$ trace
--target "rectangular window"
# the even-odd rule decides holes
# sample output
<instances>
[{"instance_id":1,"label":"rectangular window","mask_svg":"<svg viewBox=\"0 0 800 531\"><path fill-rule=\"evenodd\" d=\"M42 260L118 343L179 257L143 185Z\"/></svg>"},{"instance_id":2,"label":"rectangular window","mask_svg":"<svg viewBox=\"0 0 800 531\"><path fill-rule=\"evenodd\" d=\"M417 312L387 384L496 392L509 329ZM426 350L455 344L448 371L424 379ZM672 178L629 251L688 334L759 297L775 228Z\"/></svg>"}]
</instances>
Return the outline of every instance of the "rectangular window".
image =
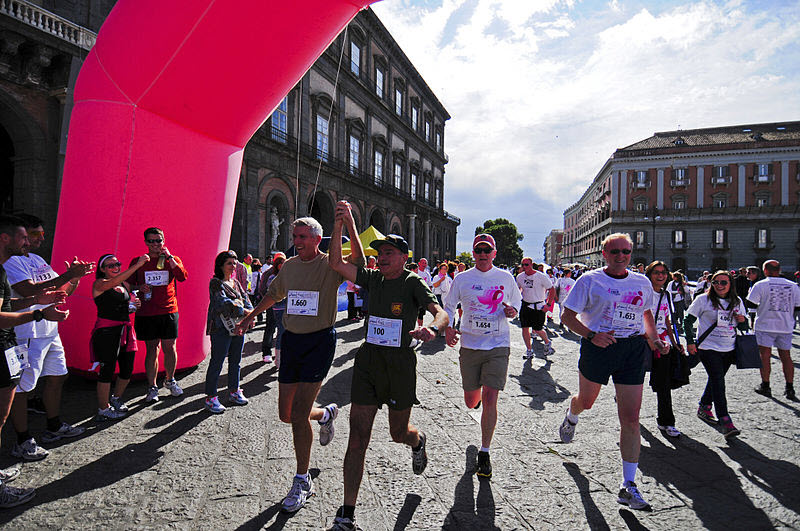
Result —
<instances>
[{"instance_id":1,"label":"rectangular window","mask_svg":"<svg viewBox=\"0 0 800 531\"><path fill-rule=\"evenodd\" d=\"M770 182L772 175L771 164L757 164L756 169L755 182Z\"/></svg>"},{"instance_id":2,"label":"rectangular window","mask_svg":"<svg viewBox=\"0 0 800 531\"><path fill-rule=\"evenodd\" d=\"M402 166L399 162L395 162L394 167L394 185L396 189L400 190L402 186Z\"/></svg>"},{"instance_id":3,"label":"rectangular window","mask_svg":"<svg viewBox=\"0 0 800 531\"><path fill-rule=\"evenodd\" d=\"M317 114L316 127L316 133L317 137L316 140L317 158L326 162L329 160L329 124L328 120Z\"/></svg>"},{"instance_id":4,"label":"rectangular window","mask_svg":"<svg viewBox=\"0 0 800 531\"><path fill-rule=\"evenodd\" d=\"M351 135L349 139L349 168L351 174L355 174L359 169L360 144L360 140L358 137Z\"/></svg>"},{"instance_id":5,"label":"rectangular window","mask_svg":"<svg viewBox=\"0 0 800 531\"><path fill-rule=\"evenodd\" d=\"M411 116L412 128L416 131L418 128L418 116L419 112L416 106L412 106L411 111Z\"/></svg>"},{"instance_id":6,"label":"rectangular window","mask_svg":"<svg viewBox=\"0 0 800 531\"><path fill-rule=\"evenodd\" d=\"M435 137L436 141L435 144L435 148L437 151L441 151L442 145L442 137L441 133L437 131Z\"/></svg>"},{"instance_id":7,"label":"rectangular window","mask_svg":"<svg viewBox=\"0 0 800 531\"><path fill-rule=\"evenodd\" d=\"M397 115L402 116L403 112L403 93L399 88L395 88L395 110Z\"/></svg>"},{"instance_id":8,"label":"rectangular window","mask_svg":"<svg viewBox=\"0 0 800 531\"><path fill-rule=\"evenodd\" d=\"M352 73L358 76L360 72L360 46L351 40L350 55L350 69Z\"/></svg>"},{"instance_id":9,"label":"rectangular window","mask_svg":"<svg viewBox=\"0 0 800 531\"><path fill-rule=\"evenodd\" d=\"M375 151L374 160L374 183L377 185L381 185L383 181L383 153L379 151Z\"/></svg>"},{"instance_id":10,"label":"rectangular window","mask_svg":"<svg viewBox=\"0 0 800 531\"><path fill-rule=\"evenodd\" d=\"M430 201L430 186L429 182L426 181L424 184L424 198L426 201Z\"/></svg>"},{"instance_id":11,"label":"rectangular window","mask_svg":"<svg viewBox=\"0 0 800 531\"><path fill-rule=\"evenodd\" d=\"M430 142L431 138L431 124L429 120L425 120L425 140L429 142Z\"/></svg>"},{"instance_id":12,"label":"rectangular window","mask_svg":"<svg viewBox=\"0 0 800 531\"><path fill-rule=\"evenodd\" d=\"M756 206L759 207L764 207L769 206L769 198L767 197L757 197L756 200Z\"/></svg>"},{"instance_id":13,"label":"rectangular window","mask_svg":"<svg viewBox=\"0 0 800 531\"><path fill-rule=\"evenodd\" d=\"M647 210L647 203L643 201L641 201L635 203L635 210L638 211L643 211Z\"/></svg>"},{"instance_id":14,"label":"rectangular window","mask_svg":"<svg viewBox=\"0 0 800 531\"><path fill-rule=\"evenodd\" d=\"M678 169L673 169L673 178L677 180L684 180L686 177L686 168L676 168Z\"/></svg>"},{"instance_id":15,"label":"rectangular window","mask_svg":"<svg viewBox=\"0 0 800 531\"><path fill-rule=\"evenodd\" d=\"M768 229L759 229L757 232L757 244L758 248L767 248L769 242L768 237Z\"/></svg>"},{"instance_id":16,"label":"rectangular window","mask_svg":"<svg viewBox=\"0 0 800 531\"><path fill-rule=\"evenodd\" d=\"M725 237L727 232L723 229L718 229L714 231L714 239L715 247L724 247L726 238Z\"/></svg>"},{"instance_id":17,"label":"rectangular window","mask_svg":"<svg viewBox=\"0 0 800 531\"><path fill-rule=\"evenodd\" d=\"M639 246L643 245L645 242L645 232L643 231L637 231L635 234L635 243L638 247Z\"/></svg>"},{"instance_id":18,"label":"rectangular window","mask_svg":"<svg viewBox=\"0 0 800 531\"><path fill-rule=\"evenodd\" d=\"M375 72L375 87L376 93L379 98L383 98L384 94L384 72L380 67L376 67Z\"/></svg>"},{"instance_id":19,"label":"rectangular window","mask_svg":"<svg viewBox=\"0 0 800 531\"><path fill-rule=\"evenodd\" d=\"M637 171L636 174L636 182L639 183L646 183L647 177L647 172L645 171Z\"/></svg>"},{"instance_id":20,"label":"rectangular window","mask_svg":"<svg viewBox=\"0 0 800 531\"><path fill-rule=\"evenodd\" d=\"M685 231L683 230L675 230L673 234L673 243L676 245L681 245L685 243L686 239Z\"/></svg>"},{"instance_id":21,"label":"rectangular window","mask_svg":"<svg viewBox=\"0 0 800 531\"><path fill-rule=\"evenodd\" d=\"M729 175L729 167L727 166L715 166L713 169L713 176L722 178L723 177L728 177Z\"/></svg>"},{"instance_id":22,"label":"rectangular window","mask_svg":"<svg viewBox=\"0 0 800 531\"><path fill-rule=\"evenodd\" d=\"M685 209L686 205L685 200L679 199L681 200L674 200L673 203L673 208L676 209Z\"/></svg>"},{"instance_id":23,"label":"rectangular window","mask_svg":"<svg viewBox=\"0 0 800 531\"><path fill-rule=\"evenodd\" d=\"M439 207L440 208L442 207L441 200L441 191L438 187L435 191L435 205Z\"/></svg>"},{"instance_id":24,"label":"rectangular window","mask_svg":"<svg viewBox=\"0 0 800 531\"><path fill-rule=\"evenodd\" d=\"M410 195L413 199L417 197L417 176L416 174L412 172L410 178Z\"/></svg>"},{"instance_id":25,"label":"rectangular window","mask_svg":"<svg viewBox=\"0 0 800 531\"><path fill-rule=\"evenodd\" d=\"M727 208L727 198L721 197L720 198L716 198L713 200L713 204L714 208Z\"/></svg>"},{"instance_id":26,"label":"rectangular window","mask_svg":"<svg viewBox=\"0 0 800 531\"><path fill-rule=\"evenodd\" d=\"M287 126L288 120L287 121L288 111L288 97L284 97L280 104L273 113L271 119L271 133L272 139L286 144L288 130Z\"/></svg>"}]
</instances>

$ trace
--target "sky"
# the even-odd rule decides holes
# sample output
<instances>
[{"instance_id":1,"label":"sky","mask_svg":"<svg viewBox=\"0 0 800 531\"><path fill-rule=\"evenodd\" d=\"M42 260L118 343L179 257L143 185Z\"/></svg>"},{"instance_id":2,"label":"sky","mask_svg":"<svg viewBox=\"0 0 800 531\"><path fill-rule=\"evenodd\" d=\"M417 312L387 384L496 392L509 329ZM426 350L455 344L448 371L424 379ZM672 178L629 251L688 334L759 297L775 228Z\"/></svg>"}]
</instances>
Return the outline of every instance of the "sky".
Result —
<instances>
[{"instance_id":1,"label":"sky","mask_svg":"<svg viewBox=\"0 0 800 531\"><path fill-rule=\"evenodd\" d=\"M543 240L552 229L563 227L563 211L576 202L614 151L662 131L755 123L800 120L800 1L741 1L421 0L383 0L371 6L452 117L445 125L444 148L450 159L445 168L444 209L461 218L457 239L457 252L469 250L475 228L488 219L508 218L525 237L520 243L525 254L541 260Z\"/></svg>"}]
</instances>

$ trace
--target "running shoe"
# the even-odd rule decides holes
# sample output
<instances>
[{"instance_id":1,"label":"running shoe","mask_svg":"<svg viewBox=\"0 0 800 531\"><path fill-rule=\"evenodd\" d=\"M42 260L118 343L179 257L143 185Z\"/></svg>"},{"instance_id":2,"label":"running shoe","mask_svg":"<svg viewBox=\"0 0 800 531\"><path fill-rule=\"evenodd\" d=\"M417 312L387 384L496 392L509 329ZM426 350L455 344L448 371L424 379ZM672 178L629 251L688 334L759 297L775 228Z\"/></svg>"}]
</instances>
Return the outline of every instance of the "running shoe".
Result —
<instances>
[{"instance_id":1,"label":"running shoe","mask_svg":"<svg viewBox=\"0 0 800 531\"><path fill-rule=\"evenodd\" d=\"M263 363L268 364L273 363L273 358L271 354L264 354L262 358Z\"/></svg>"},{"instance_id":2,"label":"running shoe","mask_svg":"<svg viewBox=\"0 0 800 531\"><path fill-rule=\"evenodd\" d=\"M729 439L738 436L741 431L734 426L730 417L726 415L719 418L719 423L722 427L722 431L725 439Z\"/></svg>"},{"instance_id":3,"label":"running shoe","mask_svg":"<svg viewBox=\"0 0 800 531\"><path fill-rule=\"evenodd\" d=\"M548 343L544 345L544 347L543 352L545 356L556 353L554 347L553 349L552 343Z\"/></svg>"},{"instance_id":4,"label":"running shoe","mask_svg":"<svg viewBox=\"0 0 800 531\"><path fill-rule=\"evenodd\" d=\"M11 451L11 455L18 458L21 458L26 461L38 461L46 458L50 453L46 450L38 445L34 438L31 437L20 444L15 444Z\"/></svg>"},{"instance_id":5,"label":"running shoe","mask_svg":"<svg viewBox=\"0 0 800 531\"><path fill-rule=\"evenodd\" d=\"M716 424L717 420L714 416L712 412L712 406L700 404L698 408L697 413L698 418L710 424Z\"/></svg>"},{"instance_id":6,"label":"running shoe","mask_svg":"<svg viewBox=\"0 0 800 531\"><path fill-rule=\"evenodd\" d=\"M315 493L312 479L309 476L308 481L295 476L293 480L293 484L288 494L281 502L281 510L286 513L294 513L304 507L308 498L312 497Z\"/></svg>"},{"instance_id":7,"label":"running shoe","mask_svg":"<svg viewBox=\"0 0 800 531\"><path fill-rule=\"evenodd\" d=\"M98 421L117 420L125 417L126 413L122 411L117 410L110 405L107 409L98 409L98 413L96 419Z\"/></svg>"},{"instance_id":8,"label":"running shoe","mask_svg":"<svg viewBox=\"0 0 800 531\"><path fill-rule=\"evenodd\" d=\"M674 438L678 438L682 433L673 426L669 426L657 425L658 429L663 432L665 432L667 436Z\"/></svg>"},{"instance_id":9,"label":"running shoe","mask_svg":"<svg viewBox=\"0 0 800 531\"><path fill-rule=\"evenodd\" d=\"M32 488L17 488L2 484L0 487L0 508L12 508L27 502L33 498L35 494L35 490Z\"/></svg>"},{"instance_id":10,"label":"running shoe","mask_svg":"<svg viewBox=\"0 0 800 531\"><path fill-rule=\"evenodd\" d=\"M785 391L785 395L787 399L793 401L797 401L797 398L796 393L792 384L787 384L786 387Z\"/></svg>"},{"instance_id":11,"label":"running shoe","mask_svg":"<svg viewBox=\"0 0 800 531\"><path fill-rule=\"evenodd\" d=\"M212 413L219 414L223 413L226 409L219 401L218 396L212 396L214 397L209 397L205 399L205 408Z\"/></svg>"},{"instance_id":12,"label":"running shoe","mask_svg":"<svg viewBox=\"0 0 800 531\"><path fill-rule=\"evenodd\" d=\"M129 410L128 406L118 397L112 395L109 400L110 405L117 411L120 412L127 413Z\"/></svg>"},{"instance_id":13,"label":"running shoe","mask_svg":"<svg viewBox=\"0 0 800 531\"><path fill-rule=\"evenodd\" d=\"M333 525L326 531L360 531L360 529L355 523L353 519L342 517L336 516Z\"/></svg>"},{"instance_id":14,"label":"running shoe","mask_svg":"<svg viewBox=\"0 0 800 531\"><path fill-rule=\"evenodd\" d=\"M622 484L618 495L618 503L625 505L635 510L652 511L652 507L643 498L635 483L633 482L627 482Z\"/></svg>"},{"instance_id":15,"label":"running shoe","mask_svg":"<svg viewBox=\"0 0 800 531\"><path fill-rule=\"evenodd\" d=\"M526 353L521 357L525 360L529 360L533 358L534 356L533 350L531 349L526 349Z\"/></svg>"},{"instance_id":16,"label":"running shoe","mask_svg":"<svg viewBox=\"0 0 800 531\"><path fill-rule=\"evenodd\" d=\"M145 398L145 403L152 404L150 403L155 403L159 401L159 392L158 387L154 386L149 386L147 394Z\"/></svg>"},{"instance_id":17,"label":"running shoe","mask_svg":"<svg viewBox=\"0 0 800 531\"><path fill-rule=\"evenodd\" d=\"M17 478L20 474L20 470L17 466L13 466L5 469L0 469L0 482L5 483L11 482Z\"/></svg>"},{"instance_id":18,"label":"running shoe","mask_svg":"<svg viewBox=\"0 0 800 531\"><path fill-rule=\"evenodd\" d=\"M412 469L415 475L419 475L423 473L427 465L428 459L426 451L426 435L420 430L419 435L420 443L417 449L412 449Z\"/></svg>"},{"instance_id":19,"label":"running shoe","mask_svg":"<svg viewBox=\"0 0 800 531\"><path fill-rule=\"evenodd\" d=\"M43 400L40 396L35 395L27 401L27 408L29 412L40 414L46 414L46 411Z\"/></svg>"},{"instance_id":20,"label":"running shoe","mask_svg":"<svg viewBox=\"0 0 800 531\"><path fill-rule=\"evenodd\" d=\"M569 443L573 440L576 426L578 422L572 423L569 419L569 408L565 415L565 417L559 429L559 434L560 438L563 443Z\"/></svg>"},{"instance_id":21,"label":"running shoe","mask_svg":"<svg viewBox=\"0 0 800 531\"><path fill-rule=\"evenodd\" d=\"M324 408L328 413L329 419L325 422L319 421L320 426L319 439L321 447L329 444L334 437L335 431L334 422L338 415L339 409L337 404L333 403L328 405Z\"/></svg>"},{"instance_id":22,"label":"running shoe","mask_svg":"<svg viewBox=\"0 0 800 531\"><path fill-rule=\"evenodd\" d=\"M85 432L85 428L73 426L63 422L62 423L58 430L54 431L46 430L41 437L43 442L47 443L54 442L63 438L70 438L79 436Z\"/></svg>"},{"instance_id":23,"label":"running shoe","mask_svg":"<svg viewBox=\"0 0 800 531\"><path fill-rule=\"evenodd\" d=\"M239 405L246 405L250 402L245 396L241 387L234 392L230 392L229 397L229 401L234 404Z\"/></svg>"},{"instance_id":24,"label":"running shoe","mask_svg":"<svg viewBox=\"0 0 800 531\"><path fill-rule=\"evenodd\" d=\"M179 385L177 381L173 377L173 379L164 381L164 385L170 392L173 397L177 397L182 395L184 391Z\"/></svg>"},{"instance_id":25,"label":"running shoe","mask_svg":"<svg viewBox=\"0 0 800 531\"><path fill-rule=\"evenodd\" d=\"M756 393L766 397L772 397L771 388L769 382L763 382L753 389Z\"/></svg>"},{"instance_id":26,"label":"running shoe","mask_svg":"<svg viewBox=\"0 0 800 531\"><path fill-rule=\"evenodd\" d=\"M477 476L488 479L492 478L492 468L490 460L490 456L488 452L479 451L477 459Z\"/></svg>"}]
</instances>

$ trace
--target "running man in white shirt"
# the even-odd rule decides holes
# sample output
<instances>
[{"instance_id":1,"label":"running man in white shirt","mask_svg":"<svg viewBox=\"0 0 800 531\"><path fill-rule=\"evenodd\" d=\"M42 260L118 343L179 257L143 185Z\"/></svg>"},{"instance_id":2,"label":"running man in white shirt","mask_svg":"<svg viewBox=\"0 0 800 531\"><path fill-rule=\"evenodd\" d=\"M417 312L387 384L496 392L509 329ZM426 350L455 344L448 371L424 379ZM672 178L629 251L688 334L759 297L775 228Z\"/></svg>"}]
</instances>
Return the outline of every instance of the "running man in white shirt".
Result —
<instances>
[{"instance_id":1,"label":"running man in white shirt","mask_svg":"<svg viewBox=\"0 0 800 531\"><path fill-rule=\"evenodd\" d=\"M544 341L544 355L555 353L544 327L546 316L545 308L551 305L555 297L555 290L549 276L535 269L532 258L524 257L521 263L523 270L516 278L516 282L522 294L522 308L520 314L520 322L522 329L522 335L527 349L523 359L531 359L533 355L531 339L531 329Z\"/></svg>"},{"instance_id":2,"label":"running man in white shirt","mask_svg":"<svg viewBox=\"0 0 800 531\"><path fill-rule=\"evenodd\" d=\"M556 288L557 294L557 301L559 305L559 325L562 330L564 329L564 325L562 319L564 308L564 304L570 292L576 281L572 277L572 269L565 269L562 277L558 279Z\"/></svg>"},{"instance_id":3,"label":"running man in white shirt","mask_svg":"<svg viewBox=\"0 0 800 531\"><path fill-rule=\"evenodd\" d=\"M453 323L457 312L457 305L461 303L464 317L459 331L449 325L446 330L446 342L454 348L461 336L461 346L459 359L466 406L476 409L482 404L481 429L482 435L477 464L477 476L489 479L492 475L489 450L497 420L497 403L499 391L503 390L506 382L510 352L510 332L507 319L515 317L521 305L521 295L512 275L506 271L492 266L496 253L495 239L490 234L479 234L474 238L473 245L474 267L456 276L445 298L445 310Z\"/></svg>"},{"instance_id":4,"label":"running man in white shirt","mask_svg":"<svg viewBox=\"0 0 800 531\"><path fill-rule=\"evenodd\" d=\"M564 443L572 442L579 414L593 405L602 387L612 376L615 386L620 427L620 450L622 458L623 478L617 501L633 509L651 510L650 506L643 498L634 482L640 453L640 434L639 417L644 377L644 359L649 352L644 333L659 350L665 350L665 345L658 336L651 309L654 304L651 282L643 275L627 270L631 258L632 242L628 234L614 233L604 239L602 246L606 267L587 272L577 280L566 301L563 316L564 323L574 332L582 337L579 364L579 392L572 397L558 435Z\"/></svg>"},{"instance_id":5,"label":"running man in white shirt","mask_svg":"<svg viewBox=\"0 0 800 531\"><path fill-rule=\"evenodd\" d=\"M750 289L747 300L757 307L754 327L762 361L760 372L762 383L755 388L755 392L768 397L772 396L770 385L771 364L771 350L773 346L777 349L782 365L786 384L785 395L789 400L797 401L796 393L793 386L794 366L790 354L794 321L793 315L796 308L800 306L800 287L795 283L780 276L780 263L775 260L767 260L762 267L766 278L755 283Z\"/></svg>"}]
</instances>

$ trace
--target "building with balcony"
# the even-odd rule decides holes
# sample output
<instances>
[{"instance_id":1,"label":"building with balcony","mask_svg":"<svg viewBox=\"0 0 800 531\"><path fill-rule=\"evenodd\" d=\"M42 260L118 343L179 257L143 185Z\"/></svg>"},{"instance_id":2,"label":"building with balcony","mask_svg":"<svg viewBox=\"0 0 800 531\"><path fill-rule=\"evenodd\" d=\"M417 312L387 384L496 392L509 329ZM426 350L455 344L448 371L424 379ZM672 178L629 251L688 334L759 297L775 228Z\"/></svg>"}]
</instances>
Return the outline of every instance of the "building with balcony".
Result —
<instances>
[{"instance_id":1,"label":"building with balcony","mask_svg":"<svg viewBox=\"0 0 800 531\"><path fill-rule=\"evenodd\" d=\"M561 265L562 250L563 234L563 230L559 229L553 229L544 240L543 247L543 254L545 263L552 266Z\"/></svg>"},{"instance_id":2,"label":"building with balcony","mask_svg":"<svg viewBox=\"0 0 800 531\"><path fill-rule=\"evenodd\" d=\"M327 234L332 229L334 202L344 198L351 201L359 230L374 225L379 231L404 235L417 256L426 255L434 262L455 255L456 230L461 220L443 210L446 155L444 151L445 124L449 115L372 10L363 10L317 60L246 146L230 242L231 249L264 257L272 250L290 247L290 221L306 214L319 218ZM71 93L81 65L115 0L0 0L0 212L31 212L44 219L46 232L53 234L71 107Z\"/></svg>"},{"instance_id":3,"label":"building with balcony","mask_svg":"<svg viewBox=\"0 0 800 531\"><path fill-rule=\"evenodd\" d=\"M778 259L786 270L800 269L800 122L784 122L662 132L618 150L608 159L580 199L564 211L564 238L563 261L598 266L603 264L600 244L606 235L616 232L629 233L634 243L633 263L663 260L673 270L683 270L693 277L703 270L729 269L749 265L759 265L768 258Z\"/></svg>"}]
</instances>

